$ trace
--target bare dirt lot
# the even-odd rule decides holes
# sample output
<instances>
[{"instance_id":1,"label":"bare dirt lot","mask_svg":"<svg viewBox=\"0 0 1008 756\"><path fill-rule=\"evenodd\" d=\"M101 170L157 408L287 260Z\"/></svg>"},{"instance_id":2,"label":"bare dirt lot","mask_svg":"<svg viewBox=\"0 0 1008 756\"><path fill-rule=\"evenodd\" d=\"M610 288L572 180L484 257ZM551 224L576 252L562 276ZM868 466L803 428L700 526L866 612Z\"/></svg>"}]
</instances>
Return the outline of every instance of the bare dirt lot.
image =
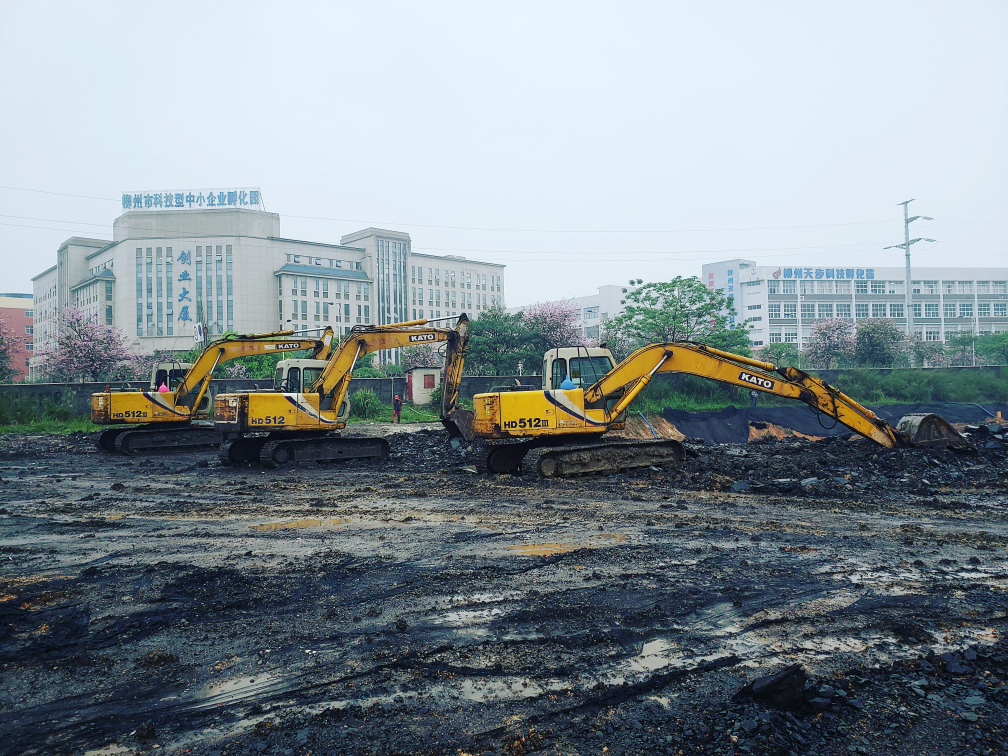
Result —
<instances>
[{"instance_id":1,"label":"bare dirt lot","mask_svg":"<svg viewBox=\"0 0 1008 756\"><path fill-rule=\"evenodd\" d=\"M686 443L692 451L684 467L562 481L473 475L439 430L392 434L393 459L383 463L312 464L276 470L219 467L214 450L127 458L99 453L87 435L0 438L0 750L7 753L376 754L548 753L885 754L1008 753L1008 618L1008 471L1005 442L984 436L976 453L880 449L867 442L763 439L741 447ZM736 695L748 682L799 663L783 682Z\"/></svg>"}]
</instances>

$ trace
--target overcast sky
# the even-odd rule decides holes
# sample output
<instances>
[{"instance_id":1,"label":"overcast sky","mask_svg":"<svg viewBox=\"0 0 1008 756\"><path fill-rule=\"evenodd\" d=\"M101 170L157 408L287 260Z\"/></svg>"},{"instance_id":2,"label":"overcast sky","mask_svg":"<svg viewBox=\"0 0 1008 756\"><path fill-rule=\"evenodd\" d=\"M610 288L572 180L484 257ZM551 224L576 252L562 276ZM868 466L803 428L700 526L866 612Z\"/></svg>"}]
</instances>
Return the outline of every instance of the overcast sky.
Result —
<instances>
[{"instance_id":1,"label":"overcast sky","mask_svg":"<svg viewBox=\"0 0 1008 756\"><path fill-rule=\"evenodd\" d=\"M32 292L30 279L54 263L57 246L72 234L110 239L122 191L260 186L267 209L280 214L283 236L326 242L371 225L409 232L415 250L505 263L508 306L593 293L599 285L699 274L702 262L739 257L780 265L902 265L902 252L881 248L904 240L900 201L916 197L912 212L936 218L913 226L915 233L938 241L915 245L915 265L1008 266L1008 2L888 3L862 3L591 3L261 4L0 2L0 291Z\"/></svg>"}]
</instances>

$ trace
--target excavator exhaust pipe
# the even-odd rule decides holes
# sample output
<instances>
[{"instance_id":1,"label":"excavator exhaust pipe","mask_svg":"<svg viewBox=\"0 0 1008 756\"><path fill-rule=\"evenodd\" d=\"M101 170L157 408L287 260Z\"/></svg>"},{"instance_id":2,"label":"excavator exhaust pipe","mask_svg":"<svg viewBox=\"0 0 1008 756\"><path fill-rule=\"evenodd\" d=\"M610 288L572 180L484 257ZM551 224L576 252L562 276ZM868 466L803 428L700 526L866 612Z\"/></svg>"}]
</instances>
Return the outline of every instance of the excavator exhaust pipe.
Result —
<instances>
[{"instance_id":1,"label":"excavator exhaust pipe","mask_svg":"<svg viewBox=\"0 0 1008 756\"><path fill-rule=\"evenodd\" d=\"M926 447L949 448L960 450L966 450L971 448L970 442L946 421L937 414L928 414L913 414L902 417L897 426L897 430L910 447Z\"/></svg>"}]
</instances>

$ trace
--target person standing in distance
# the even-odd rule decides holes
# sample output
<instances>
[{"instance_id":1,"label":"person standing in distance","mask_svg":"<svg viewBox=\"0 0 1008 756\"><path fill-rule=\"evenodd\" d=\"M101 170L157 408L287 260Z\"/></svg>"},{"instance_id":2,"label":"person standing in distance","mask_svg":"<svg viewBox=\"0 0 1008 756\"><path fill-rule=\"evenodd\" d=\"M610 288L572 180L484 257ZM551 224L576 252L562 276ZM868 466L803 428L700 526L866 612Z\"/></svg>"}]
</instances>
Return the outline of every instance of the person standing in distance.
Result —
<instances>
[{"instance_id":1,"label":"person standing in distance","mask_svg":"<svg viewBox=\"0 0 1008 756\"><path fill-rule=\"evenodd\" d=\"M401 424L401 417L402 401L399 395L395 395L393 401L393 410L392 421L397 422Z\"/></svg>"}]
</instances>

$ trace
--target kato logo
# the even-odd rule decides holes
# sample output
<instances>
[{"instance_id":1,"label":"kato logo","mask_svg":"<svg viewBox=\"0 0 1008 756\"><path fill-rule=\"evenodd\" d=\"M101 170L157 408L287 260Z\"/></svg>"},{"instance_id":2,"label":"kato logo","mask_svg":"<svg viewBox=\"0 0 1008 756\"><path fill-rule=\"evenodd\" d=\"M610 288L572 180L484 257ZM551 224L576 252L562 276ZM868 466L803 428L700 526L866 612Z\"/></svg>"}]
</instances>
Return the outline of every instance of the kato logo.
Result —
<instances>
[{"instance_id":1,"label":"kato logo","mask_svg":"<svg viewBox=\"0 0 1008 756\"><path fill-rule=\"evenodd\" d=\"M279 343L274 346L270 344L267 348L271 348L281 350L299 350L303 348L300 342L288 342L284 343Z\"/></svg>"},{"instance_id":2,"label":"kato logo","mask_svg":"<svg viewBox=\"0 0 1008 756\"><path fill-rule=\"evenodd\" d=\"M739 380L762 387L771 391L774 388L775 382L766 379L759 376L753 375L743 371L739 375Z\"/></svg>"},{"instance_id":3,"label":"kato logo","mask_svg":"<svg viewBox=\"0 0 1008 756\"><path fill-rule=\"evenodd\" d=\"M425 334L415 334L409 336L409 342L433 342L437 340L435 334L431 333Z\"/></svg>"}]
</instances>

